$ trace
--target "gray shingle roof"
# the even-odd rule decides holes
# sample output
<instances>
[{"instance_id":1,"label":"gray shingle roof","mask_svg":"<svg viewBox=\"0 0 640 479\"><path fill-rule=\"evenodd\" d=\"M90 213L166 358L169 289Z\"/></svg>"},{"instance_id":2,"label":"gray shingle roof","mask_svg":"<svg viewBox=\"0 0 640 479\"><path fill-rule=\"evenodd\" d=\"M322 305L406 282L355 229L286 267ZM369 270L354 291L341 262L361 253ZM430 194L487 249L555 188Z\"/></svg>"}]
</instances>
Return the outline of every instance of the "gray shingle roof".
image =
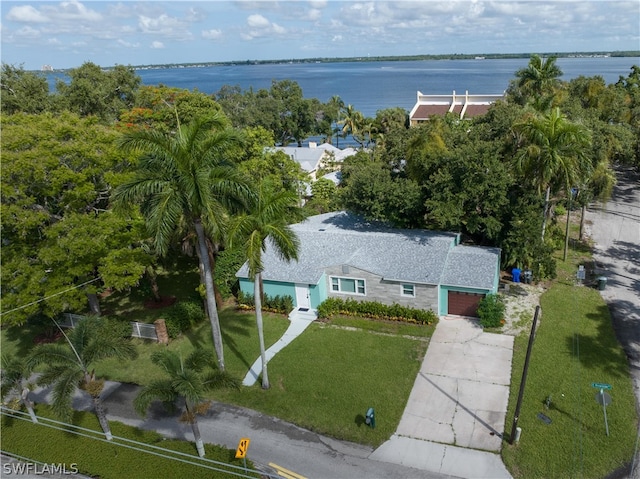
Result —
<instances>
[{"instance_id":1,"label":"gray shingle roof","mask_svg":"<svg viewBox=\"0 0 640 479\"><path fill-rule=\"evenodd\" d=\"M380 224L365 221L360 217L344 212L339 212L314 216L292 227L300 239L299 260L288 263L279 259L270 244L263 256L263 280L317 284L325 268L332 266L347 265L367 271L387 279L429 284L440 284L446 278L447 284L491 288L496 268L496 253L499 260L499 251L488 252L483 248L475 248L455 245L457 234L422 230L405 230L393 229ZM248 277L246 264L236 274L240 277ZM493 260L493 268L490 272L489 265ZM462 250L466 254L457 254Z\"/></svg>"}]
</instances>

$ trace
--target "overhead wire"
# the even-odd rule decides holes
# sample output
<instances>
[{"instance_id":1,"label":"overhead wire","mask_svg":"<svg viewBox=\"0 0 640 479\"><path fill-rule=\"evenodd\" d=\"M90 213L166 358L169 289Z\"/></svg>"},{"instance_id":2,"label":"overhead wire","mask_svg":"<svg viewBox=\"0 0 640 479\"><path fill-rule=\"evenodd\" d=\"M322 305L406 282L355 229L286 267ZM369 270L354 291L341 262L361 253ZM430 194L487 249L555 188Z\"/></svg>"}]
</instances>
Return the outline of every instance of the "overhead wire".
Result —
<instances>
[{"instance_id":1,"label":"overhead wire","mask_svg":"<svg viewBox=\"0 0 640 479\"><path fill-rule=\"evenodd\" d=\"M253 479L257 476L270 476L261 471L250 469L206 458L196 458L189 454L117 436L113 436L113 440L109 441L101 436L102 432L48 418L38 416L38 425L96 440L109 444L157 456L166 459L180 462L218 472L222 472L242 478ZM32 423L31 417L26 413L0 405L0 414L13 418ZM257 475L248 475L249 471Z\"/></svg>"}]
</instances>

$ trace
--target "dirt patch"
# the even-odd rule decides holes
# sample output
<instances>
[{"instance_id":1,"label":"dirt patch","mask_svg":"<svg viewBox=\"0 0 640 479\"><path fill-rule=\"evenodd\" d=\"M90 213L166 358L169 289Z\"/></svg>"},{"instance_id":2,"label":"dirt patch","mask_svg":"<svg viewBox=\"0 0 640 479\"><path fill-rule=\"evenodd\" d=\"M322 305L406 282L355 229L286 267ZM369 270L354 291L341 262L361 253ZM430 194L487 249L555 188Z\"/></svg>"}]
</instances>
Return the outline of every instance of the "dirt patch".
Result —
<instances>
[{"instance_id":1,"label":"dirt patch","mask_svg":"<svg viewBox=\"0 0 640 479\"><path fill-rule=\"evenodd\" d=\"M545 290L544 286L540 285L509 282L505 284L508 289L501 289L499 293L504 302L506 307L505 314L505 322L502 331L505 334L516 336L525 331L529 330L532 322L536 307L540 304L540 297Z\"/></svg>"},{"instance_id":2,"label":"dirt patch","mask_svg":"<svg viewBox=\"0 0 640 479\"><path fill-rule=\"evenodd\" d=\"M160 309L171 306L178 300L175 296L162 296L159 302L154 299L147 299L144 303L144 307L147 309Z\"/></svg>"}]
</instances>

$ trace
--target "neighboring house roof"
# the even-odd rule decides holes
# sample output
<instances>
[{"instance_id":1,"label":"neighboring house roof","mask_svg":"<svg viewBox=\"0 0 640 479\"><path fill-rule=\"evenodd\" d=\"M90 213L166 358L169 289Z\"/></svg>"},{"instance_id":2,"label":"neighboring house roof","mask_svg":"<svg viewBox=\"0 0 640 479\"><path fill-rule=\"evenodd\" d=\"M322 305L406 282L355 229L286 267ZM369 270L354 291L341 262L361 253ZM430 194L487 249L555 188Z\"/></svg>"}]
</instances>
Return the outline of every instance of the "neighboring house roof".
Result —
<instances>
[{"instance_id":1,"label":"neighboring house roof","mask_svg":"<svg viewBox=\"0 0 640 479\"><path fill-rule=\"evenodd\" d=\"M272 151L282 151L295 161L299 163L304 171L312 174L322 166L322 162L330 158L336 162L342 162L344 159L357 153L357 150L350 148L340 149L328 143L324 143L320 145L311 142L308 147L278 147L268 148ZM333 153L333 158L330 157Z\"/></svg>"},{"instance_id":2,"label":"neighboring house roof","mask_svg":"<svg viewBox=\"0 0 640 479\"><path fill-rule=\"evenodd\" d=\"M460 118L470 118L486 114L487 111L494 102L504 98L504 94L496 95L470 95L467 90L464 95L458 95L455 91L450 95L427 95L417 91L417 100L409 115L411 126L424 121L428 121L429 118L436 115L442 116L448 113L452 113Z\"/></svg>"},{"instance_id":3,"label":"neighboring house roof","mask_svg":"<svg viewBox=\"0 0 640 479\"><path fill-rule=\"evenodd\" d=\"M298 261L287 262L280 259L274 250L273 245L269 243L263 257L263 279L291 283L317 284L327 267L345 265L367 271L388 280L439 285L447 278L447 284L492 289L500 250L492 249L490 253L484 249L457 245L458 234L454 233L438 232L423 230L408 230L394 229L381 224L366 221L355 215L344 212L335 212L311 217L301 223L292 226L300 241ZM237 277L249 277L246 263L237 273ZM461 258L469 263L465 268L457 261ZM493 269L488 271L489 258L493 258ZM466 256L451 253L459 250L465 252Z\"/></svg>"}]
</instances>

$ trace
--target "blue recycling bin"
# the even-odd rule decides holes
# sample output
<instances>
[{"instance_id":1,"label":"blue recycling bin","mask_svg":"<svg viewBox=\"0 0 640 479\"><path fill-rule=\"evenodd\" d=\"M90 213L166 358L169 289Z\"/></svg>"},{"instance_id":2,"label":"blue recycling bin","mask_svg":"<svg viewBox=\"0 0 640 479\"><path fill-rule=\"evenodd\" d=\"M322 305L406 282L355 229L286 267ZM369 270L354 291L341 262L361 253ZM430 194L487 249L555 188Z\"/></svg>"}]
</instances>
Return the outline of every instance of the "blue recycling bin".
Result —
<instances>
[{"instance_id":1,"label":"blue recycling bin","mask_svg":"<svg viewBox=\"0 0 640 479\"><path fill-rule=\"evenodd\" d=\"M519 283L520 281L521 270L517 268L513 268L512 270L512 274L513 282L515 283Z\"/></svg>"}]
</instances>

